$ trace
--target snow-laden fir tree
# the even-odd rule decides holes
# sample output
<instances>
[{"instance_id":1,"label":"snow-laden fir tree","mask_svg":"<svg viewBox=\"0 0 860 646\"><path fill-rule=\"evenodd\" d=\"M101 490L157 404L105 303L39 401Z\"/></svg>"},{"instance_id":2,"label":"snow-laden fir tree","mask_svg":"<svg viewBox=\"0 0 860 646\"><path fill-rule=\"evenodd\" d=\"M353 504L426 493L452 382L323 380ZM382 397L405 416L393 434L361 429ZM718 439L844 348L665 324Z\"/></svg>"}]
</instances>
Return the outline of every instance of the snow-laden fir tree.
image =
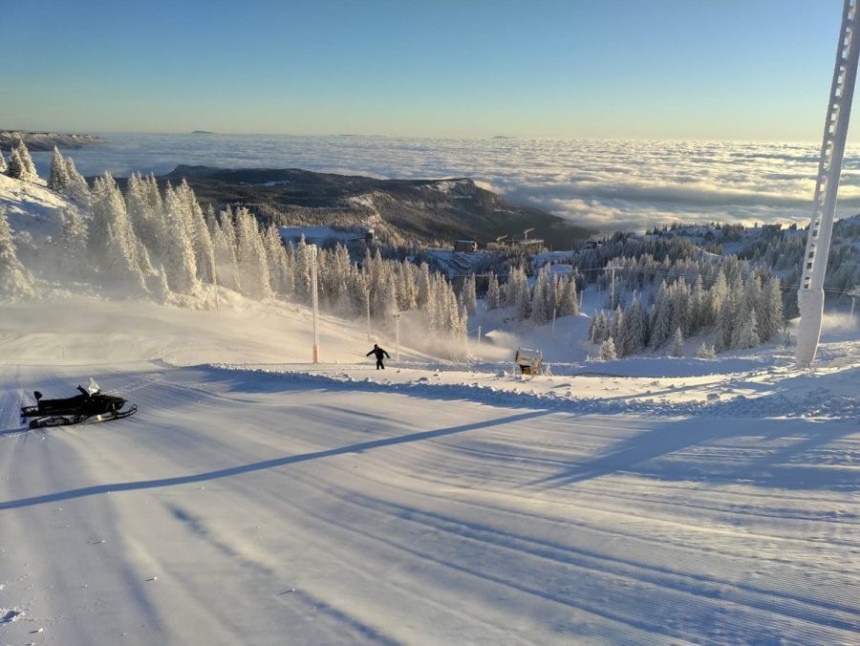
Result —
<instances>
[{"instance_id":1,"label":"snow-laden fir tree","mask_svg":"<svg viewBox=\"0 0 860 646\"><path fill-rule=\"evenodd\" d=\"M711 359L715 358L716 354L713 345L708 345L703 341L699 347L696 354L697 358L704 359Z\"/></svg>"},{"instance_id":2,"label":"snow-laden fir tree","mask_svg":"<svg viewBox=\"0 0 860 646\"><path fill-rule=\"evenodd\" d=\"M622 356L626 356L642 352L646 346L648 332L647 328L648 318L643 305L636 295L625 308L620 334L620 352Z\"/></svg>"},{"instance_id":3,"label":"snow-laden fir tree","mask_svg":"<svg viewBox=\"0 0 860 646\"><path fill-rule=\"evenodd\" d=\"M141 177L139 173L134 173L129 178L126 189L126 208L134 230L137 236L147 249L153 262L160 263L164 260L167 244L167 225L161 198L154 199L151 195L154 186ZM158 191L156 184L154 189Z\"/></svg>"},{"instance_id":4,"label":"snow-laden fir tree","mask_svg":"<svg viewBox=\"0 0 860 646\"><path fill-rule=\"evenodd\" d=\"M429 266L425 261L420 264L417 280L417 308L423 311L428 311L431 300L431 275L429 270Z\"/></svg>"},{"instance_id":5,"label":"snow-laden fir tree","mask_svg":"<svg viewBox=\"0 0 860 646\"><path fill-rule=\"evenodd\" d=\"M183 201L186 214L188 230L194 252L198 279L203 282L211 283L214 276L212 239L207 226L203 211L193 191L184 178L177 190L178 197Z\"/></svg>"},{"instance_id":6,"label":"snow-laden fir tree","mask_svg":"<svg viewBox=\"0 0 860 646\"><path fill-rule=\"evenodd\" d=\"M77 208L73 207L61 212L61 224L62 230L60 264L60 268L63 274L69 277L84 278L87 274L89 269L87 264L88 258L87 250L88 234L87 221Z\"/></svg>"},{"instance_id":7,"label":"snow-laden fir tree","mask_svg":"<svg viewBox=\"0 0 860 646\"><path fill-rule=\"evenodd\" d=\"M477 302L476 287L476 279L474 274L471 274L464 280L461 292L461 300L466 309L469 314L475 314Z\"/></svg>"},{"instance_id":8,"label":"snow-laden fir tree","mask_svg":"<svg viewBox=\"0 0 860 646\"><path fill-rule=\"evenodd\" d=\"M303 234L296 246L295 252L294 275L295 294L298 300L303 303L309 303L311 298L311 252Z\"/></svg>"},{"instance_id":9,"label":"snow-laden fir tree","mask_svg":"<svg viewBox=\"0 0 860 646\"><path fill-rule=\"evenodd\" d=\"M781 283L778 277L771 277L766 284L761 294L761 305L757 309L758 331L761 341L768 341L776 337L784 324Z\"/></svg>"},{"instance_id":10,"label":"snow-laden fir tree","mask_svg":"<svg viewBox=\"0 0 860 646\"><path fill-rule=\"evenodd\" d=\"M742 297L730 338L730 348L748 349L759 345L760 339L758 334L756 313L757 305L761 299L761 285L759 277L752 274L744 284Z\"/></svg>"},{"instance_id":11,"label":"snow-laden fir tree","mask_svg":"<svg viewBox=\"0 0 860 646\"><path fill-rule=\"evenodd\" d=\"M613 360L617 358L617 355L615 343L612 337L608 337L600 346L600 356L599 354L601 360Z\"/></svg>"},{"instance_id":12,"label":"snow-laden fir tree","mask_svg":"<svg viewBox=\"0 0 860 646\"><path fill-rule=\"evenodd\" d=\"M141 292L146 292L146 278L152 271L146 251L142 246L134 232L127 214L124 198L115 181L109 173L96 179L93 190L92 219L89 228L88 248L91 257L100 269L103 283L126 289L132 289Z\"/></svg>"},{"instance_id":13,"label":"snow-laden fir tree","mask_svg":"<svg viewBox=\"0 0 860 646\"><path fill-rule=\"evenodd\" d=\"M4 155L2 151L2 149L0 149L0 173L5 174L7 169L7 163Z\"/></svg>"},{"instance_id":14,"label":"snow-laden fir tree","mask_svg":"<svg viewBox=\"0 0 860 646\"><path fill-rule=\"evenodd\" d=\"M217 280L219 285L237 292L242 292L236 255L235 236L232 211L228 209L221 212L221 224L216 223L213 238L213 249L215 257Z\"/></svg>"},{"instance_id":15,"label":"snow-laden fir tree","mask_svg":"<svg viewBox=\"0 0 860 646\"><path fill-rule=\"evenodd\" d=\"M738 338L736 330L741 304L743 299L744 287L742 279L738 277L730 286L717 315L715 346L718 351L722 352L733 348Z\"/></svg>"},{"instance_id":16,"label":"snow-laden fir tree","mask_svg":"<svg viewBox=\"0 0 860 646\"><path fill-rule=\"evenodd\" d=\"M589 338L593 344L600 344L605 340L608 335L609 326L606 317L603 312L599 312L592 319L589 330Z\"/></svg>"},{"instance_id":17,"label":"snow-laden fir tree","mask_svg":"<svg viewBox=\"0 0 860 646\"><path fill-rule=\"evenodd\" d=\"M489 278L488 289L484 301L484 307L486 311L497 309L501 303L501 297L499 284L495 273L491 273Z\"/></svg>"},{"instance_id":18,"label":"snow-laden fir tree","mask_svg":"<svg viewBox=\"0 0 860 646\"><path fill-rule=\"evenodd\" d=\"M760 345L760 339L758 334L756 312L754 307L746 307L742 306L740 313L740 319L738 323L735 327L733 338L733 347L741 349L750 349Z\"/></svg>"},{"instance_id":19,"label":"snow-laden fir tree","mask_svg":"<svg viewBox=\"0 0 860 646\"><path fill-rule=\"evenodd\" d=\"M558 317L569 316L575 316L579 314L578 295L577 297L576 283L572 275L563 279L560 290L561 294L559 301L558 312Z\"/></svg>"},{"instance_id":20,"label":"snow-laden fir tree","mask_svg":"<svg viewBox=\"0 0 860 646\"><path fill-rule=\"evenodd\" d=\"M660 287L656 301L652 309L650 326L650 344L652 348L657 349L661 348L668 340L673 332L672 327L673 313L672 308L673 300L668 286L664 280Z\"/></svg>"},{"instance_id":21,"label":"snow-laden fir tree","mask_svg":"<svg viewBox=\"0 0 860 646\"><path fill-rule=\"evenodd\" d=\"M287 262L287 258L283 243L277 229L274 225L270 225L266 230L265 239L264 239L267 261L269 265L271 280L271 287L277 293L285 296L292 293L293 280L294 280Z\"/></svg>"},{"instance_id":22,"label":"snow-laden fir tree","mask_svg":"<svg viewBox=\"0 0 860 646\"><path fill-rule=\"evenodd\" d=\"M69 179L69 183L63 192L65 196L76 204L81 207L89 207L92 197L90 189L84 177L77 169L71 157L65 158L66 172Z\"/></svg>"},{"instance_id":23,"label":"snow-laden fir tree","mask_svg":"<svg viewBox=\"0 0 860 646\"><path fill-rule=\"evenodd\" d=\"M416 274L414 265L405 260L398 265L398 289L399 309L402 311L409 311L417 308L417 295ZM348 264L350 258L344 247L345 262Z\"/></svg>"},{"instance_id":24,"label":"snow-laden fir tree","mask_svg":"<svg viewBox=\"0 0 860 646\"><path fill-rule=\"evenodd\" d=\"M5 207L0 207L0 298L26 298L34 295L33 278L17 258L16 250L10 226L7 217Z\"/></svg>"},{"instance_id":25,"label":"snow-laden fir tree","mask_svg":"<svg viewBox=\"0 0 860 646\"><path fill-rule=\"evenodd\" d=\"M549 320L547 316L546 305L547 273L542 269L539 273L535 281L532 291L531 301L529 306L531 322L536 326L540 326L546 324ZM518 307L518 316L520 311Z\"/></svg>"},{"instance_id":26,"label":"snow-laden fir tree","mask_svg":"<svg viewBox=\"0 0 860 646\"><path fill-rule=\"evenodd\" d=\"M166 240L163 263L171 290L177 293L190 295L198 292L200 286L197 276L197 268L196 259L190 234L190 217L185 204L172 186L168 183L165 189L164 198L164 207L166 227Z\"/></svg>"},{"instance_id":27,"label":"snow-laden fir tree","mask_svg":"<svg viewBox=\"0 0 860 646\"><path fill-rule=\"evenodd\" d=\"M265 249L256 218L244 207L240 207L236 213L237 260L243 289L249 297L259 300L271 297L271 279ZM306 248L308 279L308 303L310 298L310 254Z\"/></svg>"},{"instance_id":28,"label":"snow-laden fir tree","mask_svg":"<svg viewBox=\"0 0 860 646\"><path fill-rule=\"evenodd\" d=\"M68 187L70 180L67 163L65 159L60 152L57 146L54 146L52 155L49 178L47 182L47 187L52 190L58 192L62 192Z\"/></svg>"},{"instance_id":29,"label":"snow-laden fir tree","mask_svg":"<svg viewBox=\"0 0 860 646\"><path fill-rule=\"evenodd\" d=\"M31 157L28 149L22 139L19 138L11 151L6 173L10 177L24 181L31 182L35 181L38 177L35 166Z\"/></svg>"},{"instance_id":30,"label":"snow-laden fir tree","mask_svg":"<svg viewBox=\"0 0 860 646\"><path fill-rule=\"evenodd\" d=\"M675 357L683 357L683 347L684 339L681 327L676 327L673 337L672 346L670 356Z\"/></svg>"}]
</instances>

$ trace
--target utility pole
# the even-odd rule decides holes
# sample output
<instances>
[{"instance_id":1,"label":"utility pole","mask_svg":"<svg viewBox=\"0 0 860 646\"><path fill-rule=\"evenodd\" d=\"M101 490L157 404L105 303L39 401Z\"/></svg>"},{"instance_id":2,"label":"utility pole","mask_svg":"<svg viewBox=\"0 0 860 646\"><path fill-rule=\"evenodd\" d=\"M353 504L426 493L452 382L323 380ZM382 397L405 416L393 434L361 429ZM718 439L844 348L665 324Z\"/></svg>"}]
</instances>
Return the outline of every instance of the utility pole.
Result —
<instances>
[{"instance_id":1,"label":"utility pole","mask_svg":"<svg viewBox=\"0 0 860 646\"><path fill-rule=\"evenodd\" d=\"M370 291L369 286L366 290L366 313L367 335L367 339L369 342L372 338L371 333L371 326L370 303Z\"/></svg>"},{"instance_id":2,"label":"utility pole","mask_svg":"<svg viewBox=\"0 0 860 646\"><path fill-rule=\"evenodd\" d=\"M820 338L824 301L823 285L830 248L834 215L854 90L860 44L857 31L860 27L860 16L857 11L857 0L845 0L835 65L825 126L814 198L814 209L809 228L798 300L801 318L798 330L796 359L799 366L808 367L814 360Z\"/></svg>"},{"instance_id":3,"label":"utility pole","mask_svg":"<svg viewBox=\"0 0 860 646\"><path fill-rule=\"evenodd\" d=\"M396 339L396 343L395 360L400 363L400 326L401 314L402 313L398 312L393 315L395 319Z\"/></svg>"},{"instance_id":4,"label":"utility pole","mask_svg":"<svg viewBox=\"0 0 860 646\"><path fill-rule=\"evenodd\" d=\"M611 277L611 288L610 305L611 309L615 310L615 266L610 267Z\"/></svg>"},{"instance_id":5,"label":"utility pole","mask_svg":"<svg viewBox=\"0 0 860 646\"><path fill-rule=\"evenodd\" d=\"M311 281L313 316L313 333L314 337L313 352L313 364L319 363L319 350L318 297L318 280L317 253L318 249L316 245L310 245L311 259Z\"/></svg>"}]
</instances>

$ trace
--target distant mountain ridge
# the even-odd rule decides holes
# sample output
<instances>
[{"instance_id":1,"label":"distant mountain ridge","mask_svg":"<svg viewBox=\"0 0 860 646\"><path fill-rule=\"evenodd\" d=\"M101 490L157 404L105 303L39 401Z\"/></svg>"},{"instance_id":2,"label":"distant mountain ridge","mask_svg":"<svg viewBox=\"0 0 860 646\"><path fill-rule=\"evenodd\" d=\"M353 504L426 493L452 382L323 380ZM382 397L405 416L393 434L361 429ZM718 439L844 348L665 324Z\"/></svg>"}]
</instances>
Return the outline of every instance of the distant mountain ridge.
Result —
<instances>
[{"instance_id":1,"label":"distant mountain ridge","mask_svg":"<svg viewBox=\"0 0 860 646\"><path fill-rule=\"evenodd\" d=\"M61 149L75 149L90 145L101 143L101 138L87 134L40 132L32 132L0 129L0 149L8 151L15 145L19 138L23 140L30 151L50 151L56 146Z\"/></svg>"},{"instance_id":2,"label":"distant mountain ridge","mask_svg":"<svg viewBox=\"0 0 860 646\"><path fill-rule=\"evenodd\" d=\"M202 203L220 207L226 204L242 205L281 224L317 225L330 223L371 225L394 241L447 242L462 238L471 238L483 245L501 236L522 237L524 230L531 229L530 238L541 238L555 248L570 247L573 242L589 237L595 232L538 209L511 204L495 193L479 187L469 178L395 180L314 172L300 169L228 169L204 166L180 165L159 180L176 183L186 179Z\"/></svg>"}]
</instances>

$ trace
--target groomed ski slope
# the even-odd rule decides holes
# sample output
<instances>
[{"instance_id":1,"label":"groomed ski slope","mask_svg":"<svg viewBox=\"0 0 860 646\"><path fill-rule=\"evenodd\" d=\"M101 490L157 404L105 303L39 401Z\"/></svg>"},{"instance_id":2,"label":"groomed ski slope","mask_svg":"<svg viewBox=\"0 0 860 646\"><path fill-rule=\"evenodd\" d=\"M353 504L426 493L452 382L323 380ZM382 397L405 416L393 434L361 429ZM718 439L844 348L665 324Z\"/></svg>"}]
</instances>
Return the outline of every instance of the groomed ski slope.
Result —
<instances>
[{"instance_id":1,"label":"groomed ski slope","mask_svg":"<svg viewBox=\"0 0 860 646\"><path fill-rule=\"evenodd\" d=\"M786 350L772 349L705 362L657 359L552 366L557 374L522 380L506 364L485 359L470 366L449 364L407 351L384 372L373 371L364 330L328 318L322 325L323 364L309 365L311 334L306 310L269 304L196 312L143 304L74 299L57 307L47 302L5 306L0 326L0 644L572 644L848 644L860 641L860 412L860 350L855 327L827 335L815 372L795 371ZM36 389L61 397L92 375L109 392L122 394L140 407L134 418L106 424L30 431L18 427L17 408Z\"/></svg>"}]
</instances>

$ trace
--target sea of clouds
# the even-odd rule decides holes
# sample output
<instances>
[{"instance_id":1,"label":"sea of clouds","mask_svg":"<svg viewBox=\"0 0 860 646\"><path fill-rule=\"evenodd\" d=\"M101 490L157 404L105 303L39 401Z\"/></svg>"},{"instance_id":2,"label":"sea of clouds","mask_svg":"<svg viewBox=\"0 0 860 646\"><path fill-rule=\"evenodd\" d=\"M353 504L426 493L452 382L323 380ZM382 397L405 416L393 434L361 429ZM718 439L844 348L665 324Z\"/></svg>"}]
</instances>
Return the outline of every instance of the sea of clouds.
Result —
<instances>
[{"instance_id":1,"label":"sea of clouds","mask_svg":"<svg viewBox=\"0 0 860 646\"><path fill-rule=\"evenodd\" d=\"M819 154L818 144L663 141L565 140L498 138L480 140L396 138L389 137L186 134L102 134L105 143L68 152L81 172L89 176L109 172L118 177L136 172L164 174L179 164L240 167L297 168L316 171L399 179L468 177L512 202L536 207L602 231L637 230L678 222L789 223L808 224L812 211ZM838 218L860 213L860 150L847 150L839 196ZM41 175L46 177L50 162L50 153L33 154Z\"/></svg>"}]
</instances>

